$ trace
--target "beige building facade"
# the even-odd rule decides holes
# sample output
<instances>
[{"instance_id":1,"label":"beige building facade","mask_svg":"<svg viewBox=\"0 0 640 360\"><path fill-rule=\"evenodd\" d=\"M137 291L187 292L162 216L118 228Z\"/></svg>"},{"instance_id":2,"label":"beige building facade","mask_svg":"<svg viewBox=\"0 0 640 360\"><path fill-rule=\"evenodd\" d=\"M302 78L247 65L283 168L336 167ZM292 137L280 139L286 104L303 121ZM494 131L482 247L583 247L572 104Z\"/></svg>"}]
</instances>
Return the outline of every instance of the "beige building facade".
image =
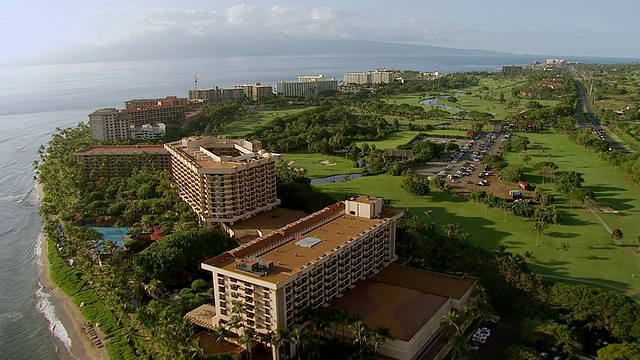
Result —
<instances>
[{"instance_id":1,"label":"beige building facade","mask_svg":"<svg viewBox=\"0 0 640 360\"><path fill-rule=\"evenodd\" d=\"M130 116L120 112L114 108L103 108L95 111L89 115L89 122L91 130L91 135L94 140L104 141L115 140L125 140L129 139Z\"/></svg>"},{"instance_id":2,"label":"beige building facade","mask_svg":"<svg viewBox=\"0 0 640 360\"><path fill-rule=\"evenodd\" d=\"M389 83L393 81L393 73L390 71L371 71L373 72L355 73L345 73L343 76L343 84L368 84Z\"/></svg>"},{"instance_id":3,"label":"beige building facade","mask_svg":"<svg viewBox=\"0 0 640 360\"><path fill-rule=\"evenodd\" d=\"M189 99L192 100L205 101L210 103L214 103L223 102L229 100L237 101L241 101L245 99L245 94L244 89L240 88L220 88L216 86L215 87L208 89L189 90Z\"/></svg>"},{"instance_id":4,"label":"beige building facade","mask_svg":"<svg viewBox=\"0 0 640 360\"><path fill-rule=\"evenodd\" d=\"M244 91L245 97L251 100L256 101L264 98L273 97L273 88L271 85L256 83L252 84L236 85L233 87L236 89L241 89Z\"/></svg>"},{"instance_id":5,"label":"beige building facade","mask_svg":"<svg viewBox=\"0 0 640 360\"><path fill-rule=\"evenodd\" d=\"M288 97L297 97L316 96L325 91L338 89L338 82L335 78L327 79L322 75L317 76L302 76L298 77L298 82L287 82L283 81L275 84L275 91L278 95Z\"/></svg>"},{"instance_id":6,"label":"beige building facade","mask_svg":"<svg viewBox=\"0 0 640 360\"><path fill-rule=\"evenodd\" d=\"M275 162L281 158L280 154L270 153L263 149L260 142L241 139L222 139L214 137L205 138L188 138L165 144L165 148L171 155L172 177L179 188L181 197L197 215L202 225L213 225L217 223L232 223L252 217L258 213L270 210L280 204L276 191L276 177Z\"/></svg>"},{"instance_id":7,"label":"beige building facade","mask_svg":"<svg viewBox=\"0 0 640 360\"><path fill-rule=\"evenodd\" d=\"M214 325L228 322L234 314L233 307L236 302L242 303L247 310L245 317L246 323L260 333L288 327L301 323L305 309L321 307L349 289L353 284L372 275L395 260L395 233L396 221L403 215L401 211L383 208L381 198L358 197L337 203L294 222L258 239L206 261L201 266L212 273L214 287L216 315L211 319ZM360 207L362 211L351 212Z\"/></svg>"}]
</instances>

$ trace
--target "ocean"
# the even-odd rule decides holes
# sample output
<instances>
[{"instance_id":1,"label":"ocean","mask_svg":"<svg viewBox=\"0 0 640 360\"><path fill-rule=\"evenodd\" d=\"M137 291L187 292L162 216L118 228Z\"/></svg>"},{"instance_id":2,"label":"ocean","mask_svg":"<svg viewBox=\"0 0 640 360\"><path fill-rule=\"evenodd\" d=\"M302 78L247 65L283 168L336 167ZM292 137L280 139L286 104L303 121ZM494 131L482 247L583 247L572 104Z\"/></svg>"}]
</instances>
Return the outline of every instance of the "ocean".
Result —
<instances>
[{"instance_id":1,"label":"ocean","mask_svg":"<svg viewBox=\"0 0 640 360\"><path fill-rule=\"evenodd\" d=\"M295 81L298 75L322 74L341 79L344 72L359 72L381 68L406 69L447 73L476 70L497 70L503 65L531 63L534 59L545 61L546 56L438 56L416 55L344 56L327 55L323 56L285 56L239 57L200 59L93 63L13 67L0 67L0 178L0 290L0 350L4 359L67 359L70 340L64 327L60 322L46 292L39 283L42 255L41 221L38 212L32 163L37 157L37 149L42 144L46 144L57 127L65 128L87 120L87 115L94 110L107 107L123 108L125 100L137 98L153 98L171 95L186 97L188 90L193 88L193 76L198 75L198 88L227 87L237 84L260 82L264 84L273 84L279 81ZM615 63L631 61L633 59L599 58L566 58L573 61Z\"/></svg>"}]
</instances>

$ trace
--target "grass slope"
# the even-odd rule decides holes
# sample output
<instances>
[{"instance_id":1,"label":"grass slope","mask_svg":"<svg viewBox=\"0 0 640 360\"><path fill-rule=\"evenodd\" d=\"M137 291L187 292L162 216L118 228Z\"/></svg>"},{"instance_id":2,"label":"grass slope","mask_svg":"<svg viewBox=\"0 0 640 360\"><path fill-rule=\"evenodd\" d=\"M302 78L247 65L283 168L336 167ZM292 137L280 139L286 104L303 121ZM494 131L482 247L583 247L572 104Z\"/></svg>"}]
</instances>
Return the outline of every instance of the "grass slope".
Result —
<instances>
[{"instance_id":1,"label":"grass slope","mask_svg":"<svg viewBox=\"0 0 640 360\"><path fill-rule=\"evenodd\" d=\"M468 202L445 193L435 190L428 196L423 198L415 198L400 188L402 178L382 175L351 180L346 182L318 185L321 190L336 199L342 199L351 194L368 194L388 199L394 207L409 210L421 216L427 208L432 210L434 219L438 224L459 223L462 230L471 233L470 241L488 250L493 250L501 243L509 246L510 251L521 252L529 250L533 251L532 269L538 273L559 276L566 276L579 279L601 281L614 286L640 291L640 278L637 271L635 257L613 244L611 239L604 229L592 215L586 215L584 210L576 208L574 212L567 214L567 225L552 226L545 232L543 244L539 247L535 246L535 233L530 230L530 223L524 219L508 214L498 210L488 210L482 205ZM563 253L557 249L563 241L570 245L569 253ZM630 274L637 274L633 279Z\"/></svg>"}]
</instances>

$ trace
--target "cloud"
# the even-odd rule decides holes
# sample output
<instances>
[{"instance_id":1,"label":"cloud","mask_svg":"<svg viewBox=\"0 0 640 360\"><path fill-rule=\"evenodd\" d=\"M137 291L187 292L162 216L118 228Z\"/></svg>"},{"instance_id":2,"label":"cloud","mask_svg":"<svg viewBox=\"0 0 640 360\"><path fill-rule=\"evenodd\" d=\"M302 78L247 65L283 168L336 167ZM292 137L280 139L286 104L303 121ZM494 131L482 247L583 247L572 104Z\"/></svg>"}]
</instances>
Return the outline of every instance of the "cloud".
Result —
<instances>
[{"instance_id":1,"label":"cloud","mask_svg":"<svg viewBox=\"0 0 640 360\"><path fill-rule=\"evenodd\" d=\"M192 38L232 41L268 42L278 40L325 40L348 39L422 44L458 48L468 48L527 53L558 53L563 51L559 38L569 41L580 42L578 35L565 31L560 35L544 29L506 30L491 22L478 23L430 18L391 16L385 13L366 9L358 10L323 7L288 6L281 5L269 6L238 4L219 10L126 6L109 9L108 13L94 19L92 31L95 45L109 45L147 40L151 38L166 39L183 39L187 41Z\"/></svg>"}]
</instances>

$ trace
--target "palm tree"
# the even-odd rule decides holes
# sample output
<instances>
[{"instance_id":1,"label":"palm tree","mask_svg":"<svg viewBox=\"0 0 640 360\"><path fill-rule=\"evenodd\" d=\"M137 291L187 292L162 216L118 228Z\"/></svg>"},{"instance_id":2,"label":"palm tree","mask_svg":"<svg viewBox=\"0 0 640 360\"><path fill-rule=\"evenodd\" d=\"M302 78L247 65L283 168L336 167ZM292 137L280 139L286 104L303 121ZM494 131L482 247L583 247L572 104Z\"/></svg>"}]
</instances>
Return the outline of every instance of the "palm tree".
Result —
<instances>
[{"instance_id":1,"label":"palm tree","mask_svg":"<svg viewBox=\"0 0 640 360\"><path fill-rule=\"evenodd\" d=\"M391 330L388 326L380 325L371 333L367 339L368 344L372 346L374 350L374 359L376 357L380 347L385 344L389 340L394 340L391 333Z\"/></svg>"},{"instance_id":2,"label":"palm tree","mask_svg":"<svg viewBox=\"0 0 640 360\"><path fill-rule=\"evenodd\" d=\"M336 338L339 326L340 327L346 325L349 321L350 316L348 312L344 309L339 308L339 309L334 310L331 314L332 322L333 322L335 327L333 337ZM344 328L343 330L343 336L344 334Z\"/></svg>"},{"instance_id":3,"label":"palm tree","mask_svg":"<svg viewBox=\"0 0 640 360\"><path fill-rule=\"evenodd\" d=\"M508 245L504 244L499 244L494 252L499 256L502 256L510 253L506 251L508 249Z\"/></svg>"},{"instance_id":4,"label":"palm tree","mask_svg":"<svg viewBox=\"0 0 640 360\"><path fill-rule=\"evenodd\" d=\"M192 360L193 359L200 359L204 356L205 350L200 341L200 339L196 338L195 338L191 340L188 350L191 355Z\"/></svg>"},{"instance_id":5,"label":"palm tree","mask_svg":"<svg viewBox=\"0 0 640 360\"><path fill-rule=\"evenodd\" d=\"M267 345L273 356L274 352L273 346L276 338L276 334L272 331L269 331L265 333L260 333L258 336L260 342Z\"/></svg>"},{"instance_id":6,"label":"palm tree","mask_svg":"<svg viewBox=\"0 0 640 360\"><path fill-rule=\"evenodd\" d=\"M299 345L302 343L304 335L302 330L299 328L295 328L294 330L290 332L289 337L290 342L294 345L294 351L293 355L299 357Z\"/></svg>"},{"instance_id":7,"label":"palm tree","mask_svg":"<svg viewBox=\"0 0 640 360\"><path fill-rule=\"evenodd\" d=\"M319 337L324 334L327 329L329 322L329 316L327 312L318 309L314 309L311 313L311 318L310 323L313 329L314 333L316 333Z\"/></svg>"},{"instance_id":8,"label":"palm tree","mask_svg":"<svg viewBox=\"0 0 640 360\"><path fill-rule=\"evenodd\" d=\"M459 312L452 310L443 317L442 324L443 327L447 333L461 333L461 329L459 324L461 318Z\"/></svg>"},{"instance_id":9,"label":"palm tree","mask_svg":"<svg viewBox=\"0 0 640 360\"><path fill-rule=\"evenodd\" d=\"M231 336L231 332L221 324L220 324L213 330L212 334L216 342L221 342L225 341Z\"/></svg>"},{"instance_id":10,"label":"palm tree","mask_svg":"<svg viewBox=\"0 0 640 360\"><path fill-rule=\"evenodd\" d=\"M144 285L144 289L147 293L150 296L154 299L159 300L163 298L165 289L164 284L160 281L156 279L151 279L149 283L149 284Z\"/></svg>"},{"instance_id":11,"label":"palm tree","mask_svg":"<svg viewBox=\"0 0 640 360\"><path fill-rule=\"evenodd\" d=\"M274 345L278 352L279 353L280 348L284 346L284 351L285 357L287 357L288 351L287 349L289 344L290 338L290 330L287 328L277 328L275 334Z\"/></svg>"},{"instance_id":12,"label":"palm tree","mask_svg":"<svg viewBox=\"0 0 640 360\"><path fill-rule=\"evenodd\" d=\"M370 331L369 330L362 320L358 320L349 325L349 329L350 329L353 336L354 337L353 342L354 345L359 345L361 355L364 351L367 343L367 339L369 336Z\"/></svg>"},{"instance_id":13,"label":"palm tree","mask_svg":"<svg viewBox=\"0 0 640 360\"><path fill-rule=\"evenodd\" d=\"M251 329L253 328L247 328L249 329L245 329L239 339L240 343L242 343L245 347L247 351L249 359L251 359L253 355L253 349L256 343L256 335L255 330Z\"/></svg>"},{"instance_id":14,"label":"palm tree","mask_svg":"<svg viewBox=\"0 0 640 360\"><path fill-rule=\"evenodd\" d=\"M542 220L535 220L531 225L531 230L535 232L536 232L536 246L539 247L542 242L542 238L543 232L549 226Z\"/></svg>"},{"instance_id":15,"label":"palm tree","mask_svg":"<svg viewBox=\"0 0 640 360\"><path fill-rule=\"evenodd\" d=\"M459 333L455 333L449 338L448 345L451 347L450 356L451 359L467 359L471 358L470 353L469 347L468 347L466 338L463 334Z\"/></svg>"},{"instance_id":16,"label":"palm tree","mask_svg":"<svg viewBox=\"0 0 640 360\"><path fill-rule=\"evenodd\" d=\"M443 226L443 231L445 231L448 237L454 237L458 235L459 228L459 224L447 224Z\"/></svg>"},{"instance_id":17,"label":"palm tree","mask_svg":"<svg viewBox=\"0 0 640 360\"><path fill-rule=\"evenodd\" d=\"M469 321L473 319L474 315L474 311L466 306L460 311L453 310L448 313L443 317L442 324L449 333L462 333Z\"/></svg>"},{"instance_id":18,"label":"palm tree","mask_svg":"<svg viewBox=\"0 0 640 360\"><path fill-rule=\"evenodd\" d=\"M562 242L558 248L558 250L562 251L564 258L564 253L569 251L570 245L567 243L563 242L563 244Z\"/></svg>"}]
</instances>

